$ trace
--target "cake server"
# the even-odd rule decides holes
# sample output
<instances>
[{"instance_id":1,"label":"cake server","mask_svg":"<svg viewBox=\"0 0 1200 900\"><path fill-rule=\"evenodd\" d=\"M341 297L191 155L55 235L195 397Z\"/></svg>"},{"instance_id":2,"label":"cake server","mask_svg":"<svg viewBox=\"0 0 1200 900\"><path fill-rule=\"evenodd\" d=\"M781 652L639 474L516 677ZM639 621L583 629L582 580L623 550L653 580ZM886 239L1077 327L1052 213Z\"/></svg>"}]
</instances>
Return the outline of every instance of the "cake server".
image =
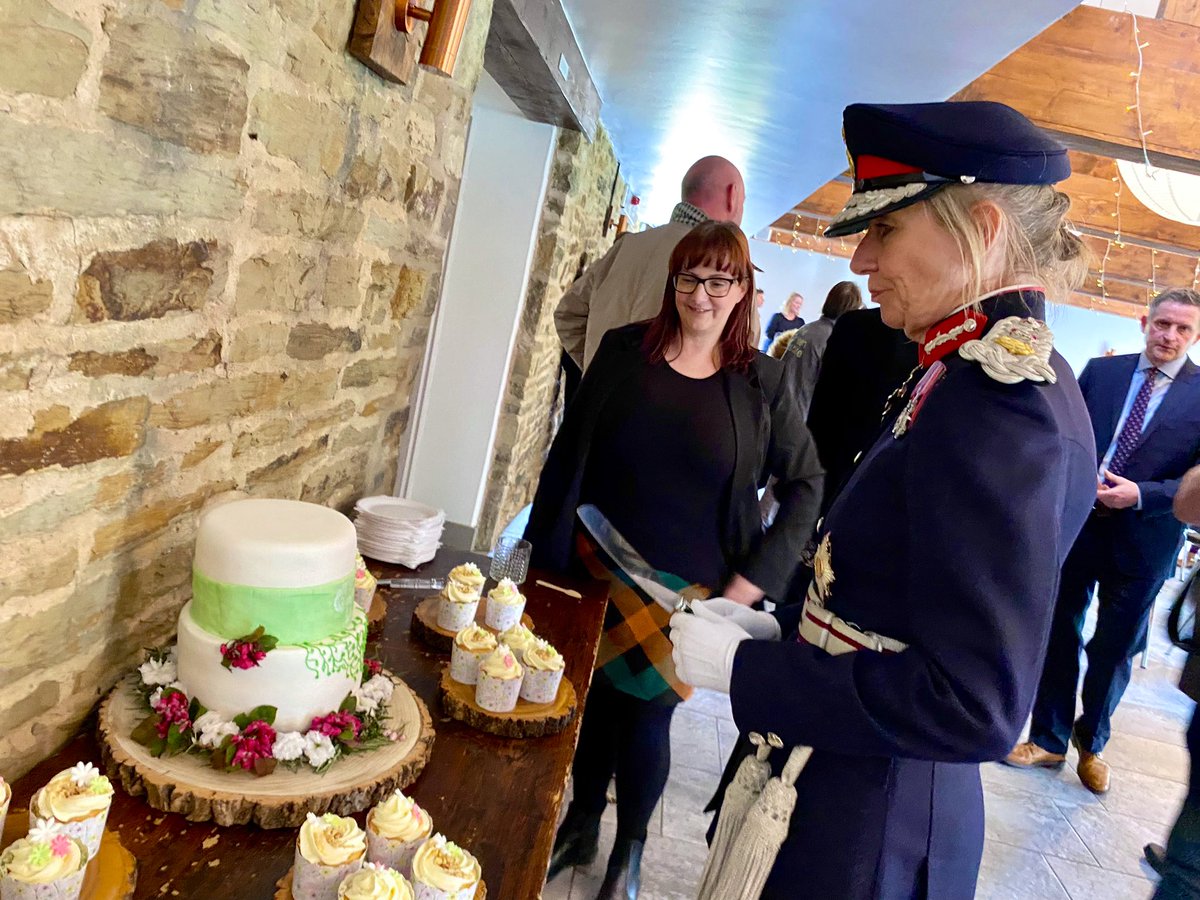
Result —
<instances>
[{"instance_id":1,"label":"cake server","mask_svg":"<svg viewBox=\"0 0 1200 900\"><path fill-rule=\"evenodd\" d=\"M419 578L403 577L399 578L381 579L377 581L377 586L400 589L421 590L439 590L445 587L445 578Z\"/></svg>"},{"instance_id":2,"label":"cake server","mask_svg":"<svg viewBox=\"0 0 1200 900\"><path fill-rule=\"evenodd\" d=\"M628 576L659 605L670 612L691 612L690 601L665 583L659 574L614 527L598 508L591 504L578 506L577 515L599 545Z\"/></svg>"}]
</instances>

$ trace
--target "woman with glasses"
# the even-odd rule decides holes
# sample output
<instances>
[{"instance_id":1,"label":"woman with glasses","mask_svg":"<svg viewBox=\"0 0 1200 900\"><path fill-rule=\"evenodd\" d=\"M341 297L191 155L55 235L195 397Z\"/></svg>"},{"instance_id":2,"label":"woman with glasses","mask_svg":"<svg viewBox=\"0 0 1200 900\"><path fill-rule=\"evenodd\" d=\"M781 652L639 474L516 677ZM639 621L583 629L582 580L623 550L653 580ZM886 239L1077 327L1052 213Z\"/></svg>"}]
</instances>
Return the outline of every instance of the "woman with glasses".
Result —
<instances>
[{"instance_id":1,"label":"woman with glasses","mask_svg":"<svg viewBox=\"0 0 1200 900\"><path fill-rule=\"evenodd\" d=\"M616 775L618 832L600 897L637 897L641 854L651 814L665 787L670 762L669 729L673 708L691 692L675 676L665 631L669 614L623 581L576 523L575 510L582 503L594 503L631 545L669 580L703 594L715 591L752 603L765 596L782 597L816 517L820 472L814 449L782 374L782 364L757 352L749 343L754 290L753 268L745 235L731 222L706 222L691 230L674 249L664 280L663 304L656 318L607 332L563 420L540 479L526 536L534 545L534 564L549 569L583 569L612 583L596 671L586 705L573 770L573 800L557 837L550 875L595 859L608 782ZM757 489L772 474L782 508L770 532L761 532Z\"/></svg>"}]
</instances>

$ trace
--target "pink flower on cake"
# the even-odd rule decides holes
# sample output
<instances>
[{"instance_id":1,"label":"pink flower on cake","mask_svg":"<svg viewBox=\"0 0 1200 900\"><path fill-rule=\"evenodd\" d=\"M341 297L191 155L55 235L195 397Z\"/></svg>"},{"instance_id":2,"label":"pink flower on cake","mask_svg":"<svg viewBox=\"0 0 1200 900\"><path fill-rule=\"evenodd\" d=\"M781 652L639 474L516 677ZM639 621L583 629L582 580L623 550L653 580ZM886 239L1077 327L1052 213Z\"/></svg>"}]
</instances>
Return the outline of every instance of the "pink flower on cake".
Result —
<instances>
[{"instance_id":1,"label":"pink flower on cake","mask_svg":"<svg viewBox=\"0 0 1200 900\"><path fill-rule=\"evenodd\" d=\"M222 658L221 665L227 669L235 668L244 670L259 666L268 653L276 647L278 639L265 633L265 629L260 625L254 632L219 646Z\"/></svg>"},{"instance_id":2,"label":"pink flower on cake","mask_svg":"<svg viewBox=\"0 0 1200 900\"><path fill-rule=\"evenodd\" d=\"M276 736L274 728L265 721L257 720L247 725L241 732L230 739L235 748L231 764L249 771L254 769L256 760L262 759L273 760L273 747Z\"/></svg>"},{"instance_id":3,"label":"pink flower on cake","mask_svg":"<svg viewBox=\"0 0 1200 900\"><path fill-rule=\"evenodd\" d=\"M364 678L370 678L379 675L382 671L382 663L377 659L366 658L364 661Z\"/></svg>"},{"instance_id":4,"label":"pink flower on cake","mask_svg":"<svg viewBox=\"0 0 1200 900\"><path fill-rule=\"evenodd\" d=\"M66 835L58 834L50 842L50 849L54 856L61 857L65 857L68 853L70 849L70 840Z\"/></svg>"},{"instance_id":5,"label":"pink flower on cake","mask_svg":"<svg viewBox=\"0 0 1200 900\"><path fill-rule=\"evenodd\" d=\"M159 737L166 739L172 725L178 725L180 734L186 732L192 725L189 714L189 702L185 694L176 690L167 690L154 708L159 717L155 725Z\"/></svg>"},{"instance_id":6,"label":"pink flower on cake","mask_svg":"<svg viewBox=\"0 0 1200 900\"><path fill-rule=\"evenodd\" d=\"M334 712L321 717L315 717L310 724L310 732L315 731L334 739L349 741L357 738L362 727L362 721L350 712Z\"/></svg>"}]
</instances>

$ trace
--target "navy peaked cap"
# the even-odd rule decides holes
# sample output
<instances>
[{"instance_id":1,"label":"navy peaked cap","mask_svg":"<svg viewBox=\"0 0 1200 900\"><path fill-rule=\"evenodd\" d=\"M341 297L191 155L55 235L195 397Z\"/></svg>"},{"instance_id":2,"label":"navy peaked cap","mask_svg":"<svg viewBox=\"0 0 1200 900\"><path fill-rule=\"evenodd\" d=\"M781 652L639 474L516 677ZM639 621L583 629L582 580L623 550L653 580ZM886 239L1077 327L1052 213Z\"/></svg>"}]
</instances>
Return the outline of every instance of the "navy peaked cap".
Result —
<instances>
[{"instance_id":1,"label":"navy peaked cap","mask_svg":"<svg viewBox=\"0 0 1200 900\"><path fill-rule=\"evenodd\" d=\"M852 104L844 110L844 136L855 179L854 191L847 204L824 233L831 237L863 231L872 218L920 201L949 184L980 182L1006 184L1053 184L1071 175L1067 150L1018 111L1006 105L988 101L949 101L917 104Z\"/></svg>"}]
</instances>

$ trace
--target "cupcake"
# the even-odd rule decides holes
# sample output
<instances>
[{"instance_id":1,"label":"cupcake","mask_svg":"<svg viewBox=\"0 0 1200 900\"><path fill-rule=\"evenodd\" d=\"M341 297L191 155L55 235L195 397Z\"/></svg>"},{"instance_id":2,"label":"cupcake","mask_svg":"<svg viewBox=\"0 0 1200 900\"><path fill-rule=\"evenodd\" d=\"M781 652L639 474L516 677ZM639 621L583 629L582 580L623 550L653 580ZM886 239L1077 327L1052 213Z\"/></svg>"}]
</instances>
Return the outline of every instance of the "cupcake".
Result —
<instances>
[{"instance_id":1,"label":"cupcake","mask_svg":"<svg viewBox=\"0 0 1200 900\"><path fill-rule=\"evenodd\" d=\"M504 578L488 593L485 620L488 627L500 632L504 631L520 623L525 604L525 598L510 579Z\"/></svg>"},{"instance_id":2,"label":"cupcake","mask_svg":"<svg viewBox=\"0 0 1200 900\"><path fill-rule=\"evenodd\" d=\"M361 869L364 861L366 845L364 833L353 819L328 813L321 816L309 813L299 832L294 859L292 897L296 900L334 900L339 886L349 876Z\"/></svg>"},{"instance_id":3,"label":"cupcake","mask_svg":"<svg viewBox=\"0 0 1200 900\"><path fill-rule=\"evenodd\" d=\"M113 794L113 788L108 778L100 774L98 769L90 763L81 762L70 769L61 771L32 797L29 813L31 827L35 826L38 820L46 820L58 823L66 835L80 839L87 849L89 858L94 858L98 852Z\"/></svg>"},{"instance_id":4,"label":"cupcake","mask_svg":"<svg viewBox=\"0 0 1200 900\"><path fill-rule=\"evenodd\" d=\"M501 642L493 652L480 661L475 698L477 704L484 709L495 712L511 712L516 705L524 672L513 651Z\"/></svg>"},{"instance_id":5,"label":"cupcake","mask_svg":"<svg viewBox=\"0 0 1200 900\"><path fill-rule=\"evenodd\" d=\"M449 574L438 605L437 624L439 628L456 633L474 621L481 592L485 578L474 564L469 563L453 568Z\"/></svg>"},{"instance_id":6,"label":"cupcake","mask_svg":"<svg viewBox=\"0 0 1200 900\"><path fill-rule=\"evenodd\" d=\"M522 654L522 659L525 665L525 673L520 691L520 697L530 702L542 704L553 702L557 695L564 671L564 659L555 648L546 641L538 639L531 643Z\"/></svg>"},{"instance_id":7,"label":"cupcake","mask_svg":"<svg viewBox=\"0 0 1200 900\"><path fill-rule=\"evenodd\" d=\"M413 900L414 894L412 887L404 876L392 869L366 862L361 870L348 876L339 884L337 892L337 900Z\"/></svg>"},{"instance_id":8,"label":"cupcake","mask_svg":"<svg viewBox=\"0 0 1200 900\"><path fill-rule=\"evenodd\" d=\"M370 611L371 602L376 591L377 583L371 572L366 568L365 563L361 554L356 554L355 595L355 603L366 612Z\"/></svg>"},{"instance_id":9,"label":"cupcake","mask_svg":"<svg viewBox=\"0 0 1200 900\"><path fill-rule=\"evenodd\" d=\"M499 636L499 641L507 645L519 656L538 638L530 629L519 623L502 632Z\"/></svg>"},{"instance_id":10,"label":"cupcake","mask_svg":"<svg viewBox=\"0 0 1200 900\"><path fill-rule=\"evenodd\" d=\"M3 828L11 799L11 789L2 777L0 777L0 836L3 832Z\"/></svg>"},{"instance_id":11,"label":"cupcake","mask_svg":"<svg viewBox=\"0 0 1200 900\"><path fill-rule=\"evenodd\" d=\"M436 834L419 848L413 860L413 882L416 900L473 900L482 875L478 861L469 853L446 839L442 834Z\"/></svg>"},{"instance_id":12,"label":"cupcake","mask_svg":"<svg viewBox=\"0 0 1200 900\"><path fill-rule=\"evenodd\" d=\"M432 820L428 813L397 789L387 798L369 812L366 822L367 844L367 857L370 862L390 867L405 875L409 875L412 858L418 848L432 833Z\"/></svg>"},{"instance_id":13,"label":"cupcake","mask_svg":"<svg viewBox=\"0 0 1200 900\"><path fill-rule=\"evenodd\" d=\"M472 624L457 633L452 649L450 668L450 675L453 680L465 684L476 684L479 666L482 659L496 648L497 642L495 634L476 624Z\"/></svg>"},{"instance_id":14,"label":"cupcake","mask_svg":"<svg viewBox=\"0 0 1200 900\"><path fill-rule=\"evenodd\" d=\"M0 854L0 897L4 900L75 900L80 896L89 854L82 841L65 833L59 824L42 821L31 829L27 837L17 840Z\"/></svg>"}]
</instances>

